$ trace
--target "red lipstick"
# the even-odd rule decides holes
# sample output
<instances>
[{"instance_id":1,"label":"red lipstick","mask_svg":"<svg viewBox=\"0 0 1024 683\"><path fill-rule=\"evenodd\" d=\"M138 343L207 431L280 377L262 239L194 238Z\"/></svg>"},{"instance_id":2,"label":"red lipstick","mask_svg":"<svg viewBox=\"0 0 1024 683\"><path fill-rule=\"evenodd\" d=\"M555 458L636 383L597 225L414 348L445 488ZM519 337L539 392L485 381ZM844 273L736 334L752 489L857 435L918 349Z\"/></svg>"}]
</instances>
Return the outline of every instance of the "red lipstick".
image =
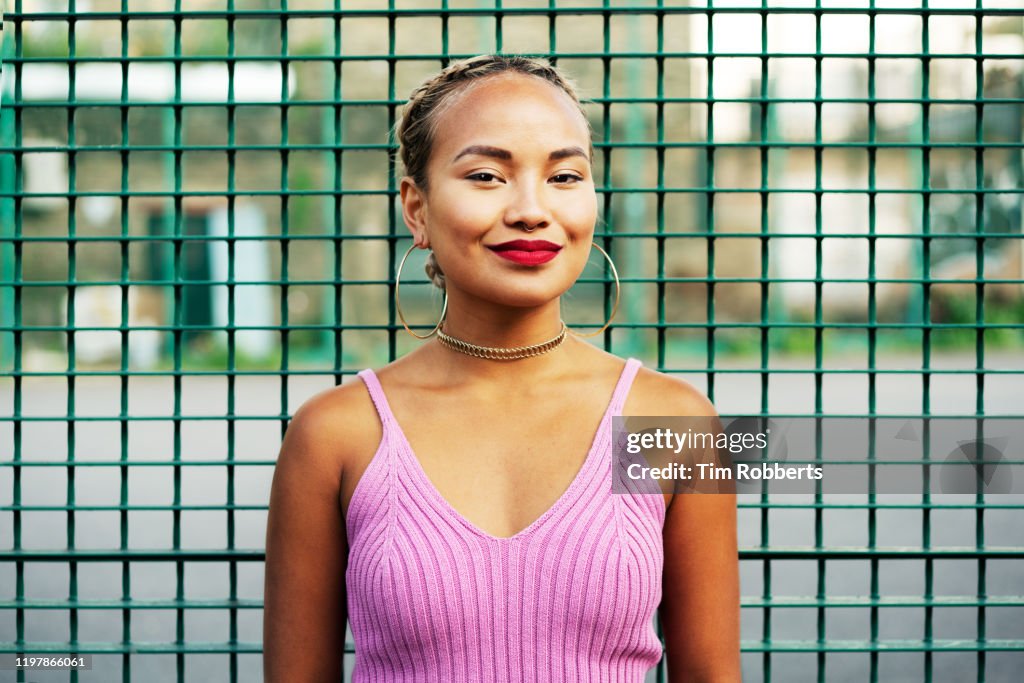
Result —
<instances>
[{"instance_id":1,"label":"red lipstick","mask_svg":"<svg viewBox=\"0 0 1024 683\"><path fill-rule=\"evenodd\" d=\"M544 240L526 240L518 239L494 245L488 245L488 248L501 257L522 265L540 265L553 259L563 247Z\"/></svg>"}]
</instances>

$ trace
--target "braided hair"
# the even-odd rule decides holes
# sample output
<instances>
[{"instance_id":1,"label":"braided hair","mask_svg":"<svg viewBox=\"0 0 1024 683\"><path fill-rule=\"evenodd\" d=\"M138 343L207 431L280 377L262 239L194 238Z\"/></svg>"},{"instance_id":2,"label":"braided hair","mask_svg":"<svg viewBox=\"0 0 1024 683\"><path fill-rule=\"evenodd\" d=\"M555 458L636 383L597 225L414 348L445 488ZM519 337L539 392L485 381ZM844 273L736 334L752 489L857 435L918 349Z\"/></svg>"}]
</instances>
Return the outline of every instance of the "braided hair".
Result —
<instances>
[{"instance_id":1,"label":"braided hair","mask_svg":"<svg viewBox=\"0 0 1024 683\"><path fill-rule=\"evenodd\" d=\"M467 90L468 86L486 77L502 73L519 73L543 78L561 89L577 104L592 138L593 132L573 82L556 67L543 60L521 56L486 54L455 61L416 88L412 93L395 128L395 136L399 143L399 155L407 173L424 194L429 191L427 168L436 132L443 113L459 99L456 95ZM436 286L443 289L445 285L444 275L431 251L425 266L426 274ZM593 146L591 142L589 154L593 159Z\"/></svg>"}]
</instances>

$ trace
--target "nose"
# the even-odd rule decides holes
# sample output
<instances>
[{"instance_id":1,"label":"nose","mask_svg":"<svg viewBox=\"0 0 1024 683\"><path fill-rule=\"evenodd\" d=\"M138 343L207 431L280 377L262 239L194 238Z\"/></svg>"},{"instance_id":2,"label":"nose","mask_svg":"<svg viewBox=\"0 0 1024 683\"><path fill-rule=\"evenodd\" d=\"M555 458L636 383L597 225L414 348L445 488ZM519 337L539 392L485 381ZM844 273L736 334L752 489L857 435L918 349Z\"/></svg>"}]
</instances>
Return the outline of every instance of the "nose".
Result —
<instances>
[{"instance_id":1,"label":"nose","mask_svg":"<svg viewBox=\"0 0 1024 683\"><path fill-rule=\"evenodd\" d=\"M532 182L516 182L506 211L505 220L507 224L513 227L530 231L540 227L548 227L550 219L549 212L541 193Z\"/></svg>"}]
</instances>

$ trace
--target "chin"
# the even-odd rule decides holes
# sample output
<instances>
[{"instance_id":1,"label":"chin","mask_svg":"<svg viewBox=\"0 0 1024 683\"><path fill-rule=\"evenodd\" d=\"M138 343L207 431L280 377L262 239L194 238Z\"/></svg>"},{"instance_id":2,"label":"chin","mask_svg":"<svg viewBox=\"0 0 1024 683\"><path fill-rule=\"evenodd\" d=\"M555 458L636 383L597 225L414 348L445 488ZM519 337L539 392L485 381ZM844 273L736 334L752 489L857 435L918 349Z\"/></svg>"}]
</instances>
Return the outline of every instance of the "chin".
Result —
<instances>
[{"instance_id":1,"label":"chin","mask_svg":"<svg viewBox=\"0 0 1024 683\"><path fill-rule=\"evenodd\" d=\"M542 292L530 292L514 293L504 292L499 295L487 298L497 304L511 307L528 308L543 306L559 298L564 290L556 289L550 289Z\"/></svg>"},{"instance_id":2,"label":"chin","mask_svg":"<svg viewBox=\"0 0 1024 683\"><path fill-rule=\"evenodd\" d=\"M500 288L489 288L472 293L478 298L503 306L524 308L542 306L560 297L572 284L560 281L538 282L526 285L517 283L513 285Z\"/></svg>"}]
</instances>

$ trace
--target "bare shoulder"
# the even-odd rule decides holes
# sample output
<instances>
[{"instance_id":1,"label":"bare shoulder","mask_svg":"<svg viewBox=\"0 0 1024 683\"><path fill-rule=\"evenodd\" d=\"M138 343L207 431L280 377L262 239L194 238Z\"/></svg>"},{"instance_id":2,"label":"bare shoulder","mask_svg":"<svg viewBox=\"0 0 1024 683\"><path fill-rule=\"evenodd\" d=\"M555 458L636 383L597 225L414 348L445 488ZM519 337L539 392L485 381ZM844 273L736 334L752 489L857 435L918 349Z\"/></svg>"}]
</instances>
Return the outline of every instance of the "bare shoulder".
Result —
<instances>
[{"instance_id":1,"label":"bare shoulder","mask_svg":"<svg viewBox=\"0 0 1024 683\"><path fill-rule=\"evenodd\" d=\"M634 390L630 393L625 412L630 415L670 416L703 416L716 414L714 407L705 394L684 379L642 366L638 371L634 383Z\"/></svg>"},{"instance_id":2,"label":"bare shoulder","mask_svg":"<svg viewBox=\"0 0 1024 683\"><path fill-rule=\"evenodd\" d=\"M704 393L682 378L641 365L637 372L623 409L624 416L694 416L717 415L714 407ZM581 343L576 356L588 376L594 376L595 369L597 375L617 375L622 369L624 358L589 344Z\"/></svg>"},{"instance_id":3,"label":"bare shoulder","mask_svg":"<svg viewBox=\"0 0 1024 683\"><path fill-rule=\"evenodd\" d=\"M371 453L381 437L381 427L368 391L360 378L354 376L342 384L321 391L307 398L295 412L289 424L279 460L286 458L292 461L292 465L319 472L330 477L335 485L339 480L346 461L354 454L362 454L369 448Z\"/></svg>"}]
</instances>

